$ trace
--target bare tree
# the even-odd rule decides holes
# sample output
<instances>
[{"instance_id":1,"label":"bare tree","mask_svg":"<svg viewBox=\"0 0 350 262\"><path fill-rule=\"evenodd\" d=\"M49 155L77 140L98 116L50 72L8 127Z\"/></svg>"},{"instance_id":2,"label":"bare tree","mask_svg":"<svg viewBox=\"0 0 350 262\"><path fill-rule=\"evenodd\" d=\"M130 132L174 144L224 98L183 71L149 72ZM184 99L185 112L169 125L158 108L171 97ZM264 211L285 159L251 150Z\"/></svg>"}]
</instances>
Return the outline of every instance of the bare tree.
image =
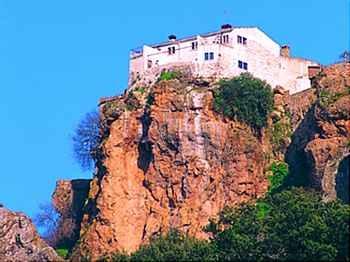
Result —
<instances>
[{"instance_id":1,"label":"bare tree","mask_svg":"<svg viewBox=\"0 0 350 262\"><path fill-rule=\"evenodd\" d=\"M38 214L34 218L34 222L42 231L41 235L46 242L50 245L56 248L60 246L71 246L75 240L73 239L76 232L75 233L76 226L73 219L63 219L62 214L58 213L54 206L50 203L40 204Z\"/></svg>"},{"instance_id":2,"label":"bare tree","mask_svg":"<svg viewBox=\"0 0 350 262\"><path fill-rule=\"evenodd\" d=\"M59 214L51 203L46 203L44 204L40 204L39 207L39 211L37 214L34 218L34 222L38 227L38 228L42 230L42 236L50 245L55 246L57 241L57 233L60 221L60 214Z\"/></svg>"},{"instance_id":3,"label":"bare tree","mask_svg":"<svg viewBox=\"0 0 350 262\"><path fill-rule=\"evenodd\" d=\"M344 51L344 52L340 54L339 58L342 59L343 62L348 63L350 62L350 51L348 50Z\"/></svg>"},{"instance_id":4,"label":"bare tree","mask_svg":"<svg viewBox=\"0 0 350 262\"><path fill-rule=\"evenodd\" d=\"M99 144L101 139L100 130L100 119L98 111L92 111L94 112L87 113L78 125L72 138L73 142L73 148L75 160L78 162L83 170L89 170L93 168L94 162L94 155L96 154L96 150Z\"/></svg>"}]
</instances>

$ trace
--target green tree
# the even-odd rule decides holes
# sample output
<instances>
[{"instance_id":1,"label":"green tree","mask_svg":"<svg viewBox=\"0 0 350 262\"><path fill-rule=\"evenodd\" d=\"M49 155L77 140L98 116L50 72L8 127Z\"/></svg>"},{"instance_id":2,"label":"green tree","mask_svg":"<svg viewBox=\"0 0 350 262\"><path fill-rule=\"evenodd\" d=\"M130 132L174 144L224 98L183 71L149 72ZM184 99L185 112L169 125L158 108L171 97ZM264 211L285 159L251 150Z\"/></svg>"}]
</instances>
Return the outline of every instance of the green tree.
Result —
<instances>
[{"instance_id":1,"label":"green tree","mask_svg":"<svg viewBox=\"0 0 350 262\"><path fill-rule=\"evenodd\" d=\"M211 244L206 241L199 240L183 235L177 231L173 230L164 236L160 236L156 238L148 245L143 246L129 257L122 254L118 254L114 256L113 261L182 261L216 261L216 256Z\"/></svg>"},{"instance_id":2,"label":"green tree","mask_svg":"<svg viewBox=\"0 0 350 262\"><path fill-rule=\"evenodd\" d=\"M256 204L244 205L237 209L225 209L217 223L212 223L209 228L213 235L213 240L220 259L225 260L258 260L319 261L327 261L334 260L349 261L349 227L350 207L339 202L324 203L319 194L301 189L293 188L293 189L270 195ZM216 230L219 228L226 228L223 230Z\"/></svg>"},{"instance_id":3,"label":"green tree","mask_svg":"<svg viewBox=\"0 0 350 262\"><path fill-rule=\"evenodd\" d=\"M277 162L273 162L270 167L270 170L272 173L273 174L268 177L269 184L269 188L268 189L269 193L273 193L274 192L279 188L280 188L283 183L284 183L285 179L288 175L289 174L288 165L287 163L283 162L275 161Z\"/></svg>"},{"instance_id":4,"label":"green tree","mask_svg":"<svg viewBox=\"0 0 350 262\"><path fill-rule=\"evenodd\" d=\"M266 82L254 77L250 73L245 73L230 80L222 80L219 84L219 88L214 93L214 110L231 119L236 119L247 124L253 128L258 130L267 125L267 119L273 108L273 93L270 86Z\"/></svg>"}]
</instances>

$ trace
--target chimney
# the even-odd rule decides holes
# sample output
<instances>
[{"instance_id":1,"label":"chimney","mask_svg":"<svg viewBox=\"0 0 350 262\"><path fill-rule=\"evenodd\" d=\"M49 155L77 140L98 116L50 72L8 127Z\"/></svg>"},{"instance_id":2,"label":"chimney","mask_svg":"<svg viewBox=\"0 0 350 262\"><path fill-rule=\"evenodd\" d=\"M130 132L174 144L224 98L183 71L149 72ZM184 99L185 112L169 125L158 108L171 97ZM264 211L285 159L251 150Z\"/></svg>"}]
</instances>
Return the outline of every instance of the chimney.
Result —
<instances>
[{"instance_id":1,"label":"chimney","mask_svg":"<svg viewBox=\"0 0 350 262\"><path fill-rule=\"evenodd\" d=\"M280 55L284 57L290 57L290 47L287 45L285 45L281 47L280 51Z\"/></svg>"},{"instance_id":2,"label":"chimney","mask_svg":"<svg viewBox=\"0 0 350 262\"><path fill-rule=\"evenodd\" d=\"M174 34L168 36L169 41L176 41L177 38L176 35L172 35Z\"/></svg>"},{"instance_id":3,"label":"chimney","mask_svg":"<svg viewBox=\"0 0 350 262\"><path fill-rule=\"evenodd\" d=\"M224 24L222 25L221 26L221 30L225 30L232 29L232 25L230 24Z\"/></svg>"}]
</instances>

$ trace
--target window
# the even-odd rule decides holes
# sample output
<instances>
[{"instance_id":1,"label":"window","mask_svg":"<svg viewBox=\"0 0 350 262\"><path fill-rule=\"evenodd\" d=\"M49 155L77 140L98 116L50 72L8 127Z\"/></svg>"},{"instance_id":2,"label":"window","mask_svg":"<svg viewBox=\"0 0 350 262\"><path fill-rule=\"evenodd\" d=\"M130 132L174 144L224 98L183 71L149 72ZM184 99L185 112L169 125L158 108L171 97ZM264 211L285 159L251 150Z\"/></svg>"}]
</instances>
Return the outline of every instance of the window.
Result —
<instances>
[{"instance_id":1,"label":"window","mask_svg":"<svg viewBox=\"0 0 350 262\"><path fill-rule=\"evenodd\" d=\"M241 69L248 70L248 63L246 62L244 62L240 60L238 62L238 67Z\"/></svg>"},{"instance_id":2,"label":"window","mask_svg":"<svg viewBox=\"0 0 350 262\"><path fill-rule=\"evenodd\" d=\"M244 37L238 35L237 38L237 43L245 45L247 44L247 39L248 38Z\"/></svg>"},{"instance_id":3,"label":"window","mask_svg":"<svg viewBox=\"0 0 350 262\"><path fill-rule=\"evenodd\" d=\"M150 68L152 67L152 60L148 60L147 63L147 67Z\"/></svg>"},{"instance_id":4,"label":"window","mask_svg":"<svg viewBox=\"0 0 350 262\"><path fill-rule=\"evenodd\" d=\"M192 42L192 50L197 50L198 48L198 42L196 41L194 42Z\"/></svg>"},{"instance_id":5,"label":"window","mask_svg":"<svg viewBox=\"0 0 350 262\"><path fill-rule=\"evenodd\" d=\"M222 38L222 43L229 43L229 35L223 35Z\"/></svg>"},{"instance_id":6,"label":"window","mask_svg":"<svg viewBox=\"0 0 350 262\"><path fill-rule=\"evenodd\" d=\"M215 59L214 58L214 53L212 52L205 52L204 54L204 58L206 61L211 60Z\"/></svg>"},{"instance_id":7,"label":"window","mask_svg":"<svg viewBox=\"0 0 350 262\"><path fill-rule=\"evenodd\" d=\"M244 70L248 70L248 63L244 62L243 63L243 68Z\"/></svg>"},{"instance_id":8,"label":"window","mask_svg":"<svg viewBox=\"0 0 350 262\"><path fill-rule=\"evenodd\" d=\"M168 50L168 54L170 55L175 54L175 46L171 46L173 47L169 47Z\"/></svg>"}]
</instances>

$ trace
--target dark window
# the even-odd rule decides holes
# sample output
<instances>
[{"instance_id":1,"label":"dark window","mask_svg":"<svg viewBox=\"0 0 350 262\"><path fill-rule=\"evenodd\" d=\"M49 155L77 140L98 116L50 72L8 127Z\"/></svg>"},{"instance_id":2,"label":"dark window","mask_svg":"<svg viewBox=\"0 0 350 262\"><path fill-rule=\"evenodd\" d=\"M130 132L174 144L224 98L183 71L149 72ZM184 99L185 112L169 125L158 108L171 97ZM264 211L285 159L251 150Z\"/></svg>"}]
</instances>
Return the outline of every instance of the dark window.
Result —
<instances>
[{"instance_id":1,"label":"dark window","mask_svg":"<svg viewBox=\"0 0 350 262\"><path fill-rule=\"evenodd\" d=\"M238 62L238 67L245 70L248 70L248 63L246 62L244 62L240 60Z\"/></svg>"},{"instance_id":2,"label":"dark window","mask_svg":"<svg viewBox=\"0 0 350 262\"><path fill-rule=\"evenodd\" d=\"M175 54L175 46L170 47L168 49L168 53L169 55L174 54Z\"/></svg>"},{"instance_id":3,"label":"dark window","mask_svg":"<svg viewBox=\"0 0 350 262\"><path fill-rule=\"evenodd\" d=\"M223 35L222 38L222 43L229 43L229 35Z\"/></svg>"},{"instance_id":4,"label":"dark window","mask_svg":"<svg viewBox=\"0 0 350 262\"><path fill-rule=\"evenodd\" d=\"M245 45L247 44L247 39L248 38L244 37L238 35L237 38L237 43Z\"/></svg>"},{"instance_id":5,"label":"dark window","mask_svg":"<svg viewBox=\"0 0 350 262\"><path fill-rule=\"evenodd\" d=\"M152 67L152 60L148 60L147 63L147 67L150 68Z\"/></svg>"},{"instance_id":6,"label":"dark window","mask_svg":"<svg viewBox=\"0 0 350 262\"><path fill-rule=\"evenodd\" d=\"M245 61L243 64L243 68L244 70L248 70L248 65Z\"/></svg>"},{"instance_id":7,"label":"dark window","mask_svg":"<svg viewBox=\"0 0 350 262\"><path fill-rule=\"evenodd\" d=\"M196 41L194 42L192 42L192 50L197 50L198 48L198 42Z\"/></svg>"},{"instance_id":8,"label":"dark window","mask_svg":"<svg viewBox=\"0 0 350 262\"><path fill-rule=\"evenodd\" d=\"M204 59L207 60L213 60L214 58L214 52L205 52L204 55Z\"/></svg>"}]
</instances>

